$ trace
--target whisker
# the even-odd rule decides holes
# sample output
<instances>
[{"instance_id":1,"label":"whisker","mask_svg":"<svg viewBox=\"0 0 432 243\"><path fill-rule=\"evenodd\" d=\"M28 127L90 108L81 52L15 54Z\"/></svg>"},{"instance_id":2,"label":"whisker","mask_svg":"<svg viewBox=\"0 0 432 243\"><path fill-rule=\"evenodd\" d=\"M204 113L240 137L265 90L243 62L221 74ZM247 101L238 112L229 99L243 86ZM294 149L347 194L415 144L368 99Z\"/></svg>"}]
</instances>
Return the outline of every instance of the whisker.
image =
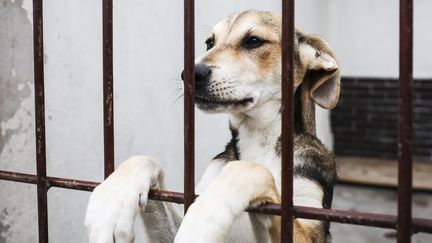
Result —
<instances>
[{"instance_id":1,"label":"whisker","mask_svg":"<svg viewBox=\"0 0 432 243\"><path fill-rule=\"evenodd\" d=\"M182 84L183 80L179 78L172 78L167 81L170 81L181 82Z\"/></svg>"},{"instance_id":2,"label":"whisker","mask_svg":"<svg viewBox=\"0 0 432 243\"><path fill-rule=\"evenodd\" d=\"M181 94L174 100L173 104L174 104L185 95Z\"/></svg>"},{"instance_id":3,"label":"whisker","mask_svg":"<svg viewBox=\"0 0 432 243\"><path fill-rule=\"evenodd\" d=\"M178 93L183 94L182 89L183 91L183 87L177 87L179 88L175 88L171 93L170 98L175 97L173 96L180 94Z\"/></svg>"}]
</instances>

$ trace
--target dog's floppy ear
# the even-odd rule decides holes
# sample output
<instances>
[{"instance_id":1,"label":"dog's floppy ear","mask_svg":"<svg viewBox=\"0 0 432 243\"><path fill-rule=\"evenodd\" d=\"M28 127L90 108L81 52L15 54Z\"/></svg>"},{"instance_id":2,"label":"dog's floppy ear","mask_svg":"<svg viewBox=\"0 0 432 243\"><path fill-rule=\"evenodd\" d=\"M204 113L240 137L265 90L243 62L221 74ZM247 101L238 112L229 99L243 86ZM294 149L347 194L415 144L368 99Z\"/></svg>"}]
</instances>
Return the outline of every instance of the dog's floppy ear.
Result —
<instances>
[{"instance_id":1,"label":"dog's floppy ear","mask_svg":"<svg viewBox=\"0 0 432 243\"><path fill-rule=\"evenodd\" d=\"M328 46L328 44L320 37L313 35L307 35L305 43L300 44L299 48L302 61L306 65L307 73L304 81L309 82L310 92L310 98L323 108L328 109L334 108L338 102L340 90L340 71L334 54Z\"/></svg>"}]
</instances>

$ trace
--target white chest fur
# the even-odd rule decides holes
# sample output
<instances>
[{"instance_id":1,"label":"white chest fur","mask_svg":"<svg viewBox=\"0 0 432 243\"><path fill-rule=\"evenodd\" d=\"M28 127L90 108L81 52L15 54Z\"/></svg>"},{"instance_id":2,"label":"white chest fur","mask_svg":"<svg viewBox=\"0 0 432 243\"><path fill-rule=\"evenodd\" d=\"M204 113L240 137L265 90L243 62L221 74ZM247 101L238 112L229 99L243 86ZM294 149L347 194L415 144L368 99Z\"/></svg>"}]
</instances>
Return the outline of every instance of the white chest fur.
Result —
<instances>
[{"instance_id":1,"label":"white chest fur","mask_svg":"<svg viewBox=\"0 0 432 243\"><path fill-rule=\"evenodd\" d=\"M240 155L240 160L249 161L254 162L261 165L265 167L272 172L279 192L280 192L281 178L281 166L280 157L276 151L277 142L278 144L280 126L274 126L268 130L252 130L245 126L239 128L238 148Z\"/></svg>"}]
</instances>

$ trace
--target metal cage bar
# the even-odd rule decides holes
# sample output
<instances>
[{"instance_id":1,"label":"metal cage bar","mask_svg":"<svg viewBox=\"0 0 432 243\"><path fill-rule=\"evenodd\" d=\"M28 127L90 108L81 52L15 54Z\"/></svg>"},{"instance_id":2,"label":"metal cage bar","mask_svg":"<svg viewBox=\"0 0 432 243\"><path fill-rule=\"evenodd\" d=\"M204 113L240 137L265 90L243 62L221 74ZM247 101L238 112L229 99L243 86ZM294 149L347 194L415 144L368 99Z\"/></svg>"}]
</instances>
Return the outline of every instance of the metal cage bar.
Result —
<instances>
[{"instance_id":1,"label":"metal cage bar","mask_svg":"<svg viewBox=\"0 0 432 243\"><path fill-rule=\"evenodd\" d=\"M399 103L398 126L398 156L399 160L398 177L398 206L397 243L407 243L411 242L411 229L412 217L412 140L412 93L413 71L413 0L400 0L400 25L399 62Z\"/></svg>"},{"instance_id":2,"label":"metal cage bar","mask_svg":"<svg viewBox=\"0 0 432 243\"><path fill-rule=\"evenodd\" d=\"M104 133L104 177L107 178L114 170L114 107L113 84L113 0L103 0L102 4L103 36L103 111Z\"/></svg>"},{"instance_id":3,"label":"metal cage bar","mask_svg":"<svg viewBox=\"0 0 432 243\"><path fill-rule=\"evenodd\" d=\"M195 54L194 47L195 49L194 37L195 33L194 22L194 0L184 0L184 192L185 208L184 212L186 213L188 208L193 202L195 198L195 167L194 154L195 138L194 123L195 116L194 112L195 94L195 74L194 59Z\"/></svg>"},{"instance_id":4,"label":"metal cage bar","mask_svg":"<svg viewBox=\"0 0 432 243\"><path fill-rule=\"evenodd\" d=\"M396 229L397 223L397 217L394 215L379 214L346 210L324 209L305 207L293 206L294 217L321 220L325 220L347 224L351 224ZM54 187L76 190L91 191L100 183L98 182L86 181L53 177L47 177L46 184L47 188ZM176 203L180 204L184 204L184 194L177 192L157 190L151 190L149 194L149 199ZM2 171L0 171L0 179L17 182L33 184L37 184L37 176L30 174ZM417 218L413 218L411 227L414 233L420 232L432 233L432 219ZM246 210L249 212L274 215L281 215L281 204L267 204L257 208L253 208Z\"/></svg>"},{"instance_id":5,"label":"metal cage bar","mask_svg":"<svg viewBox=\"0 0 432 243\"><path fill-rule=\"evenodd\" d=\"M282 205L270 204L255 208L247 209L248 212L278 215L282 215L282 242L292 242L292 219L295 217L369 226L398 229L398 243L405 243L410 242L412 232L421 232L432 233L432 219L412 218L411 211L412 175L412 100L413 26L413 0L400 0L400 88L398 134L399 148L399 182L398 215L390 215L351 211L293 206L292 201L293 149L293 123L292 119L293 107L293 65L294 37L294 0L283 0L282 5L282 87L283 91L282 126ZM46 171L45 115L44 94L43 39L43 0L33 0L34 64L35 98L36 158L37 171L36 175L5 171L0 171L0 179L5 180L33 184L37 185L39 243L48 243L47 192L49 188L54 187L76 190L91 191L100 183L96 182L53 177L48 177ZM184 70L185 74L184 135L185 176L184 185L184 193L158 190L150 190L149 199L184 204L186 210L195 199L194 184L194 48L194 0L184 0ZM104 174L106 178L113 170L114 166L113 54L112 0L103 0L103 85L104 99Z\"/></svg>"},{"instance_id":6,"label":"metal cage bar","mask_svg":"<svg viewBox=\"0 0 432 243\"><path fill-rule=\"evenodd\" d=\"M294 101L293 95L294 93L294 36L295 32L294 23L294 0L282 0L282 41L281 45L282 67L281 69L282 73L282 95L281 114L282 118L281 131L282 142L281 157L281 170L282 175L281 196L282 200L281 211L281 242L293 243L293 218L294 214L293 207L293 141L293 134L294 130L293 125Z\"/></svg>"},{"instance_id":7,"label":"metal cage bar","mask_svg":"<svg viewBox=\"0 0 432 243\"><path fill-rule=\"evenodd\" d=\"M43 29L43 0L33 0L33 33L34 51L34 75L35 97L35 126L36 148L36 175L37 191L38 223L38 228L39 242L48 243L48 216L47 193L47 189L45 185L47 176L46 169L46 158L45 109L44 78Z\"/></svg>"}]
</instances>

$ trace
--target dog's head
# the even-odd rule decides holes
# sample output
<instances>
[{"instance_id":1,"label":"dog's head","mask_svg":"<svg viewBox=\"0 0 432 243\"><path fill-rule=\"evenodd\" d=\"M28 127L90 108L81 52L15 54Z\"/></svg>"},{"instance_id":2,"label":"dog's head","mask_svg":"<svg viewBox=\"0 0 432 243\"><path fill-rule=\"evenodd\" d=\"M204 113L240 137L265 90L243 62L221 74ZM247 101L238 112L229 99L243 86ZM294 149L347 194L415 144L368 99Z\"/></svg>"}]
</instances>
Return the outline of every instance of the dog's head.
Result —
<instances>
[{"instance_id":1,"label":"dog's head","mask_svg":"<svg viewBox=\"0 0 432 243\"><path fill-rule=\"evenodd\" d=\"M209 112L224 112L235 113L247 111L270 100L276 100L281 98L281 17L273 13L256 11L247 11L233 14L224 19L214 27L213 32L206 41L207 51L200 57L196 59L195 71L196 103L200 109ZM324 40L317 36L305 33L296 28L295 41L295 88L306 82L310 91L310 98L323 108L329 109L334 107L338 101L340 77L337 63L334 55Z\"/></svg>"}]
</instances>

